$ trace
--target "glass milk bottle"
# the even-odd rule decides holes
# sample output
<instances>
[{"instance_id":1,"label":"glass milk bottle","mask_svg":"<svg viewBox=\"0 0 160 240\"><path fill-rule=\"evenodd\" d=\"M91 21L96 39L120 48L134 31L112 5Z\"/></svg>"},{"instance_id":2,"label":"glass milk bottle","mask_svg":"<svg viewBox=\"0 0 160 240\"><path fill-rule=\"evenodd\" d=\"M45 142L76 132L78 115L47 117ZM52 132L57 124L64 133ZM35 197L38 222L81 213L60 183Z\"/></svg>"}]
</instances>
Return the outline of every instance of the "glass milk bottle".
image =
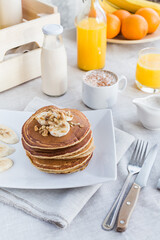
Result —
<instances>
[{"instance_id":1,"label":"glass milk bottle","mask_svg":"<svg viewBox=\"0 0 160 240\"><path fill-rule=\"evenodd\" d=\"M52 96L59 96L64 94L67 90L67 57L64 45L62 39L61 35L63 32L63 28L61 25L55 24L48 24L43 27L44 39L41 56L41 60L42 82L42 91L46 94Z\"/></svg>"},{"instance_id":2,"label":"glass milk bottle","mask_svg":"<svg viewBox=\"0 0 160 240\"><path fill-rule=\"evenodd\" d=\"M87 70L100 69L104 67L105 66L106 48L106 17L105 13L101 7L99 3L99 0L83 0L84 4L84 6L82 10L81 10L76 18L77 36L77 63L79 68L83 70Z\"/></svg>"},{"instance_id":3,"label":"glass milk bottle","mask_svg":"<svg viewBox=\"0 0 160 240\"><path fill-rule=\"evenodd\" d=\"M0 28L5 28L19 23L22 22L22 4L21 0L0 0Z\"/></svg>"}]
</instances>

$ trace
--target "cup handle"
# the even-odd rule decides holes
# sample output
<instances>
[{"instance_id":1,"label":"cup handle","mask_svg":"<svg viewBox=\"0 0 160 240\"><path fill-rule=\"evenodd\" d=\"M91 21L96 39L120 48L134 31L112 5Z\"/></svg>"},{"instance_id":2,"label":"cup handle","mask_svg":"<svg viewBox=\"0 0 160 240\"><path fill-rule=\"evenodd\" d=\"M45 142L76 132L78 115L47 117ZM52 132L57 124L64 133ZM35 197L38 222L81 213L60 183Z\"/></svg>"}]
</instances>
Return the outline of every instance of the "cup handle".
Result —
<instances>
[{"instance_id":1,"label":"cup handle","mask_svg":"<svg viewBox=\"0 0 160 240\"><path fill-rule=\"evenodd\" d=\"M122 92L126 89L127 83L127 78L123 75L122 76L121 75L119 79L119 83L122 82L123 82L121 87L119 87L118 91L121 92Z\"/></svg>"}]
</instances>

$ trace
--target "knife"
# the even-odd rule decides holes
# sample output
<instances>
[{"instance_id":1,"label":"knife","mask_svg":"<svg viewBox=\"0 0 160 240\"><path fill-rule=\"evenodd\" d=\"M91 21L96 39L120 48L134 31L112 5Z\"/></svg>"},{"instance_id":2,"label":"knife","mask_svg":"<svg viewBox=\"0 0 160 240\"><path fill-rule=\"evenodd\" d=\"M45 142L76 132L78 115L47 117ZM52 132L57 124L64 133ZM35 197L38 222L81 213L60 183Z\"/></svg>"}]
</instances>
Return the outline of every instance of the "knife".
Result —
<instances>
[{"instance_id":1,"label":"knife","mask_svg":"<svg viewBox=\"0 0 160 240\"><path fill-rule=\"evenodd\" d=\"M118 217L117 225L117 229L115 229L119 232L122 232L126 230L127 226L128 226L129 220L134 209L140 192L141 188L145 187L153 165L157 155L158 149L158 145L154 145L149 152L143 165L130 190L121 207Z\"/></svg>"}]
</instances>

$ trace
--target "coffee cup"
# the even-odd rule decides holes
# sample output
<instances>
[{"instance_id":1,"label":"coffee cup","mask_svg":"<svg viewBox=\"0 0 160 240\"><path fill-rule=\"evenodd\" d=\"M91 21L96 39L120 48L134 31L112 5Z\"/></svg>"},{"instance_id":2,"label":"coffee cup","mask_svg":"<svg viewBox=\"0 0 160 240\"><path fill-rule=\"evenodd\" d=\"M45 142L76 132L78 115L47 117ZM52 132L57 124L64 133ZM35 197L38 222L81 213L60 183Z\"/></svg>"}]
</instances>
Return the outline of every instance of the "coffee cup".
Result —
<instances>
[{"instance_id":1,"label":"coffee cup","mask_svg":"<svg viewBox=\"0 0 160 240\"><path fill-rule=\"evenodd\" d=\"M116 104L118 93L124 91L127 85L127 78L123 75L119 77L114 73L106 70L93 70L86 73L83 78L82 95L82 99L85 105L87 105L89 108L96 109L111 108Z\"/></svg>"}]
</instances>

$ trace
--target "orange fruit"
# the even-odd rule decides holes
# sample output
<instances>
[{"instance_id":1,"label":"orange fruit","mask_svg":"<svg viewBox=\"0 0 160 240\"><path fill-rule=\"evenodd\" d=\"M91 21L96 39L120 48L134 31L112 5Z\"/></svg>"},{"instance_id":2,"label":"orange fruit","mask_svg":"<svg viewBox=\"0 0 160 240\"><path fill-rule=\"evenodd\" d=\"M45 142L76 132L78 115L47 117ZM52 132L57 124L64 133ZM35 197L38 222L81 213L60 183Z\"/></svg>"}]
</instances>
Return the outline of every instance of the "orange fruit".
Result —
<instances>
[{"instance_id":1,"label":"orange fruit","mask_svg":"<svg viewBox=\"0 0 160 240\"><path fill-rule=\"evenodd\" d=\"M135 13L139 15L140 15L145 18L148 24L148 33L153 33L158 27L160 23L160 17L156 11L154 9L150 8L141 8Z\"/></svg>"},{"instance_id":2,"label":"orange fruit","mask_svg":"<svg viewBox=\"0 0 160 240\"><path fill-rule=\"evenodd\" d=\"M107 13L107 38L109 39L113 38L119 34L120 33L121 23L118 17L113 14L109 13Z\"/></svg>"},{"instance_id":3,"label":"orange fruit","mask_svg":"<svg viewBox=\"0 0 160 240\"><path fill-rule=\"evenodd\" d=\"M117 10L114 12L112 13L115 15L119 18L122 23L123 19L131 15L131 13L126 10L120 9L118 10Z\"/></svg>"},{"instance_id":4,"label":"orange fruit","mask_svg":"<svg viewBox=\"0 0 160 240\"><path fill-rule=\"evenodd\" d=\"M123 36L127 39L133 40L137 40L141 39L146 36L146 35L148 31L148 24L144 17L143 17L139 15L130 15L123 20L122 25L121 31Z\"/></svg>"}]
</instances>

